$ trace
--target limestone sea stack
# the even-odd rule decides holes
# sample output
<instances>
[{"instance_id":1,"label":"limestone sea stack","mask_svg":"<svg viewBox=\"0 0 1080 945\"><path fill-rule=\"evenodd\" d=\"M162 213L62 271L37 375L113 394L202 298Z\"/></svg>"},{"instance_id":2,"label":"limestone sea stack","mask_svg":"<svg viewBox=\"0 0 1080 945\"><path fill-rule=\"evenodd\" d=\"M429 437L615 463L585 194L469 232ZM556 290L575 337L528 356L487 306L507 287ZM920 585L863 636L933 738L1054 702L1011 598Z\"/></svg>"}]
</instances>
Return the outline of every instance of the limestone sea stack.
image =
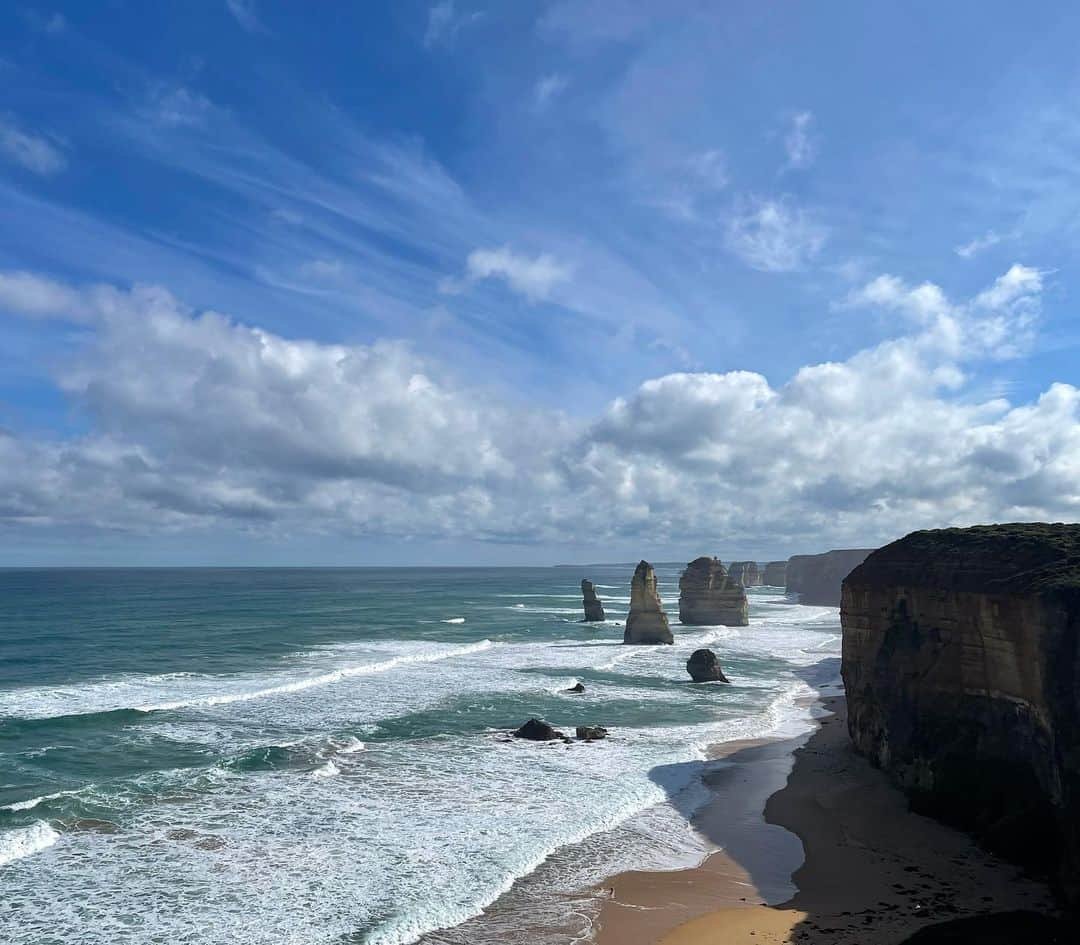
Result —
<instances>
[{"instance_id":1,"label":"limestone sea stack","mask_svg":"<svg viewBox=\"0 0 1080 945\"><path fill-rule=\"evenodd\" d=\"M718 657L711 649L697 649L687 662L686 668L694 683L710 682L714 681L728 683L729 681L723 673Z\"/></svg>"},{"instance_id":2,"label":"limestone sea stack","mask_svg":"<svg viewBox=\"0 0 1080 945\"><path fill-rule=\"evenodd\" d=\"M655 571L649 563L643 560L638 564L631 582L631 601L624 634L624 644L673 644L674 640L667 618L663 611L657 588Z\"/></svg>"},{"instance_id":3,"label":"limestone sea stack","mask_svg":"<svg viewBox=\"0 0 1080 945\"><path fill-rule=\"evenodd\" d=\"M731 578L719 559L702 556L689 563L680 580L679 616L682 623L692 625L713 625L744 626L748 624L748 604L745 589L741 583Z\"/></svg>"},{"instance_id":4,"label":"limestone sea stack","mask_svg":"<svg viewBox=\"0 0 1080 945\"><path fill-rule=\"evenodd\" d=\"M601 602L597 596L594 583L586 579L581 580L581 589L583 598L584 622L596 622L605 620L605 613Z\"/></svg>"},{"instance_id":5,"label":"limestone sea stack","mask_svg":"<svg viewBox=\"0 0 1080 945\"><path fill-rule=\"evenodd\" d=\"M754 586L758 586L762 584L761 574L757 562L749 561L740 561L738 562L732 562L728 569L729 575L745 587Z\"/></svg>"},{"instance_id":6,"label":"limestone sea stack","mask_svg":"<svg viewBox=\"0 0 1080 945\"><path fill-rule=\"evenodd\" d=\"M813 555L796 555L789 559L786 574L786 589L788 593L798 593L800 603L824 606L840 606L841 584L850 572L865 560L873 549L841 549Z\"/></svg>"},{"instance_id":7,"label":"limestone sea stack","mask_svg":"<svg viewBox=\"0 0 1080 945\"><path fill-rule=\"evenodd\" d=\"M787 568L787 561L772 561L767 563L764 569L762 577L762 583L767 586L780 587L786 587L787 580L786 576Z\"/></svg>"},{"instance_id":8,"label":"limestone sea stack","mask_svg":"<svg viewBox=\"0 0 1080 945\"><path fill-rule=\"evenodd\" d=\"M843 630L842 672L847 694L850 734L856 748L893 777L909 795L913 808L971 830L989 849L1055 876L1072 907L1080 907L1080 525L1016 524L915 532L871 554L844 582L841 615Z\"/></svg>"}]
</instances>

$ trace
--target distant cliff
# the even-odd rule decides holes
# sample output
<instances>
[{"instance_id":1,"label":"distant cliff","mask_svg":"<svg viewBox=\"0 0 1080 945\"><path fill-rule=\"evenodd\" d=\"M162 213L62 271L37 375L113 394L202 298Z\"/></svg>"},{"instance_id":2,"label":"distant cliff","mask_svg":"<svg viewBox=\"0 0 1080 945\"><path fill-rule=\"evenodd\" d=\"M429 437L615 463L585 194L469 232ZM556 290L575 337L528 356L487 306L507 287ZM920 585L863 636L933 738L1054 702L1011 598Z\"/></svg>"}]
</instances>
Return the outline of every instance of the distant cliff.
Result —
<instances>
[{"instance_id":1,"label":"distant cliff","mask_svg":"<svg viewBox=\"0 0 1080 945\"><path fill-rule=\"evenodd\" d=\"M847 694L850 733L857 749L889 772L908 793L914 808L968 828L993 851L1054 873L1073 906L1080 904L1080 525L1034 524L916 532L871 554L844 582L841 615L843 627L843 675Z\"/></svg>"},{"instance_id":2,"label":"distant cliff","mask_svg":"<svg viewBox=\"0 0 1080 945\"><path fill-rule=\"evenodd\" d=\"M787 561L771 561L766 564L762 576L762 583L768 586L785 587L787 582Z\"/></svg>"},{"instance_id":3,"label":"distant cliff","mask_svg":"<svg viewBox=\"0 0 1080 945\"><path fill-rule=\"evenodd\" d=\"M727 570L730 577L744 586L758 586L762 583L760 570L757 562L751 561L740 561L731 563Z\"/></svg>"},{"instance_id":4,"label":"distant cliff","mask_svg":"<svg viewBox=\"0 0 1080 945\"><path fill-rule=\"evenodd\" d=\"M841 597L841 585L845 577L870 554L871 549L842 549L814 555L796 555L789 559L786 571L786 589L788 593L799 593L801 603L828 606L839 606Z\"/></svg>"}]
</instances>

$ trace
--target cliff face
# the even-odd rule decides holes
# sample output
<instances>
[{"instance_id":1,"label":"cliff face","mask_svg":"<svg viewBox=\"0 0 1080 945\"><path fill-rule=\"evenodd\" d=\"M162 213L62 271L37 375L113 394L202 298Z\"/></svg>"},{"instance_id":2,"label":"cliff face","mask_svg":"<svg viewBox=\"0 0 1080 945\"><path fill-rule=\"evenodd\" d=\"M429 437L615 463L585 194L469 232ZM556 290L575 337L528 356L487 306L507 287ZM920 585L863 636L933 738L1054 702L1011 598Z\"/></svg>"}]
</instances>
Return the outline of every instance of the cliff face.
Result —
<instances>
[{"instance_id":1,"label":"cliff face","mask_svg":"<svg viewBox=\"0 0 1080 945\"><path fill-rule=\"evenodd\" d=\"M653 567L643 559L636 568L631 584L631 602L624 633L624 644L672 644L674 640L667 618L663 611L656 584L656 576Z\"/></svg>"},{"instance_id":2,"label":"cliff face","mask_svg":"<svg viewBox=\"0 0 1080 945\"><path fill-rule=\"evenodd\" d=\"M679 615L681 623L696 625L715 625L744 626L748 624L748 601L742 584L731 578L718 559L702 556L689 564L680 579Z\"/></svg>"},{"instance_id":3,"label":"cliff face","mask_svg":"<svg viewBox=\"0 0 1080 945\"><path fill-rule=\"evenodd\" d=\"M787 561L773 561L767 563L764 569L762 577L762 582L764 585L777 587L786 587L787 579Z\"/></svg>"},{"instance_id":4,"label":"cliff face","mask_svg":"<svg viewBox=\"0 0 1080 945\"><path fill-rule=\"evenodd\" d=\"M839 606L841 599L841 584L850 572L865 560L872 549L841 549L815 555L797 555L789 559L786 574L786 589L788 593L799 593L800 603L826 606Z\"/></svg>"},{"instance_id":5,"label":"cliff face","mask_svg":"<svg viewBox=\"0 0 1080 945\"><path fill-rule=\"evenodd\" d=\"M597 596L594 583L586 579L581 580L581 589L583 598L584 622L605 621L605 613L601 602Z\"/></svg>"},{"instance_id":6,"label":"cliff face","mask_svg":"<svg viewBox=\"0 0 1080 945\"><path fill-rule=\"evenodd\" d=\"M738 562L732 562L728 569L729 576L744 586L757 586L762 584L760 571L757 562L749 561L742 561Z\"/></svg>"},{"instance_id":7,"label":"cliff face","mask_svg":"<svg viewBox=\"0 0 1080 945\"><path fill-rule=\"evenodd\" d=\"M843 675L847 694L850 734L857 749L891 774L909 794L914 807L972 830L990 849L1056 874L1068 899L1080 905L1080 525L1006 525L918 532L873 553L843 584Z\"/></svg>"}]
</instances>

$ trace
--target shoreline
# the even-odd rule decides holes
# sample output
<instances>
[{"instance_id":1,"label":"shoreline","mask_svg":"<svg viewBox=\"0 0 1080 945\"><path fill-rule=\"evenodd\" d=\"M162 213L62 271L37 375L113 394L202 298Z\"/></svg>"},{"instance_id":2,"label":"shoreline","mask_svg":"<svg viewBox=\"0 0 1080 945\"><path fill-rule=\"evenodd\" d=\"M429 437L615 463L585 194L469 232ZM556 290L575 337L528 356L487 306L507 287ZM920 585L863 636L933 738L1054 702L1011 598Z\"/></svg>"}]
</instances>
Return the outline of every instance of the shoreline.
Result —
<instances>
[{"instance_id":1,"label":"shoreline","mask_svg":"<svg viewBox=\"0 0 1080 945\"><path fill-rule=\"evenodd\" d=\"M725 758L731 764L705 778L715 795L692 820L693 826L720 849L695 868L667 873L621 873L606 884L613 892L601 908L595 940L598 945L774 945L795 941L803 945L891 945L936 922L1017 910L1058 914L1048 887L975 846L967 835L908 810L905 796L851 747L846 730L846 704L842 695L822 699L827 714L817 719L817 729L804 738L739 748ZM781 784L762 801L761 792L784 769L784 752L788 760ZM789 869L791 894L783 895L780 874Z\"/></svg>"}]
</instances>

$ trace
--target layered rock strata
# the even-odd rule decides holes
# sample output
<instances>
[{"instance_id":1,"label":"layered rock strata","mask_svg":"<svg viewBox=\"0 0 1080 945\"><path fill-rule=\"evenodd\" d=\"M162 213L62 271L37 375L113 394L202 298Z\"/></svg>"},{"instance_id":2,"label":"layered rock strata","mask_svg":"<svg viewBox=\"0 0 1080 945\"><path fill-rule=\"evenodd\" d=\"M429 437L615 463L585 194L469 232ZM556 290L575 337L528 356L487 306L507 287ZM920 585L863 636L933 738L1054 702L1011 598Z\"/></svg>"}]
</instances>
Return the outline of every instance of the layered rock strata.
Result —
<instances>
[{"instance_id":1,"label":"layered rock strata","mask_svg":"<svg viewBox=\"0 0 1080 945\"><path fill-rule=\"evenodd\" d=\"M584 622L596 622L605 620L605 613L601 602L597 596L594 583L586 579L581 580L581 589L583 598Z\"/></svg>"},{"instance_id":2,"label":"layered rock strata","mask_svg":"<svg viewBox=\"0 0 1080 945\"><path fill-rule=\"evenodd\" d=\"M843 630L842 671L847 694L850 734L856 748L889 773L907 792L914 808L969 829L993 851L1052 873L1074 908L1080 903L1080 525L1024 524L916 532L871 554L844 582L841 615Z\"/></svg>"},{"instance_id":3,"label":"layered rock strata","mask_svg":"<svg viewBox=\"0 0 1080 945\"><path fill-rule=\"evenodd\" d=\"M725 569L719 559L702 556L689 563L680 579L679 617L682 624L744 626L748 624L748 604L744 586L738 581L733 579Z\"/></svg>"},{"instance_id":4,"label":"layered rock strata","mask_svg":"<svg viewBox=\"0 0 1080 945\"><path fill-rule=\"evenodd\" d=\"M762 583L767 586L780 587L786 587L787 579L787 560L767 562L762 575Z\"/></svg>"},{"instance_id":5,"label":"layered rock strata","mask_svg":"<svg viewBox=\"0 0 1080 945\"><path fill-rule=\"evenodd\" d=\"M800 603L826 606L839 606L841 597L841 584L850 572L865 560L873 549L839 549L816 555L797 555L789 559L786 571L786 589L788 593L798 593Z\"/></svg>"},{"instance_id":6,"label":"layered rock strata","mask_svg":"<svg viewBox=\"0 0 1080 945\"><path fill-rule=\"evenodd\" d=\"M643 560L638 565L632 578L630 607L624 634L624 644L673 644L674 639L658 593L655 571L649 563Z\"/></svg>"},{"instance_id":7,"label":"layered rock strata","mask_svg":"<svg viewBox=\"0 0 1080 945\"><path fill-rule=\"evenodd\" d=\"M729 575L744 586L758 586L762 584L760 569L757 562L749 561L742 561L738 562L732 562L728 569Z\"/></svg>"}]
</instances>

